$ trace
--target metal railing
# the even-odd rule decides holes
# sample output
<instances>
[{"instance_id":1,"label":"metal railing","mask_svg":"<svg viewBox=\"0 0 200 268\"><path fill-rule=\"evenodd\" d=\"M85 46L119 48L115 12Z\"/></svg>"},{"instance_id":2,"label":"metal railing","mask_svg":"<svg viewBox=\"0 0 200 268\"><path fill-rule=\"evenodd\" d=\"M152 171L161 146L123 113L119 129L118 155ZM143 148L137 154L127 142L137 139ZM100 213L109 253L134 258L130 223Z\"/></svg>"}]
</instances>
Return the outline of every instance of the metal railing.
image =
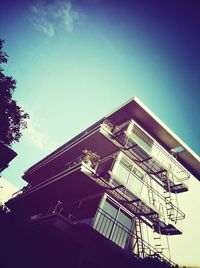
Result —
<instances>
[{"instance_id":1,"label":"metal railing","mask_svg":"<svg viewBox=\"0 0 200 268\"><path fill-rule=\"evenodd\" d=\"M46 215L58 214L65 218L67 221L73 224L79 223L79 219L75 217L69 212L64 209L61 201L58 201L55 206L50 207Z\"/></svg>"},{"instance_id":2,"label":"metal railing","mask_svg":"<svg viewBox=\"0 0 200 268\"><path fill-rule=\"evenodd\" d=\"M118 221L105 211L104 210L99 208L97 211L96 215L93 222L93 228L107 238L123 249L126 250L124 251L130 255L132 255L137 256L141 258L152 257L156 257L172 266L175 266L175 263L174 263L168 258L161 253L158 253L155 248L152 247L149 243L145 241L136 234L134 223L133 225L131 229L131 230ZM142 249L140 248L141 246L142 244Z\"/></svg>"},{"instance_id":3,"label":"metal railing","mask_svg":"<svg viewBox=\"0 0 200 268\"><path fill-rule=\"evenodd\" d=\"M91 178L97 183L105 188L105 191L108 191L113 197L122 202L125 207L130 210L144 221L144 218L151 221L154 225L161 224L165 230L164 222L159 220L158 210L153 210L152 206L148 206L148 203L143 200L138 196L131 192L123 185L118 182L114 179L110 182L110 174L108 174L109 169L113 164L116 159L111 158L107 158L107 160L100 161L96 169L91 172ZM67 162L64 169L59 169L57 174L47 179L52 180L64 172L67 172L73 169L82 163L91 171L89 165L84 163L82 156L78 156L74 161ZM170 213L170 219L176 223L178 219L179 220L185 217L184 213L182 212L175 206L170 202L168 209L171 208L173 211L173 213ZM153 188L149 185L143 180L134 173L130 173L133 175L142 183L149 189L159 198L163 200L163 198L160 193ZM23 192L25 192L30 190L35 187L30 187ZM44 183L43 181L38 187Z\"/></svg>"},{"instance_id":4,"label":"metal railing","mask_svg":"<svg viewBox=\"0 0 200 268\"><path fill-rule=\"evenodd\" d=\"M131 229L129 229L101 208L97 208L96 214L92 222L91 220L87 222L87 220L79 219L73 216L70 212L66 211L63 207L62 202L58 201L55 205L50 207L46 213L41 213L37 215L31 217L31 221L37 220L43 217L54 215L59 215L70 224L81 224L85 223L102 235L114 243L125 251L128 255L132 255L134 257L144 258L149 257L157 257L160 261L165 262L171 266L175 266L175 263L161 253L158 253L152 246L137 235L135 226L133 220L133 225ZM142 251L141 248L141 244L142 246Z\"/></svg>"},{"instance_id":5,"label":"metal railing","mask_svg":"<svg viewBox=\"0 0 200 268\"><path fill-rule=\"evenodd\" d=\"M95 171L94 169L91 177L95 181L100 185L104 187L106 191L107 191L115 198L123 202L124 206L131 210L134 214L141 218L144 222L144 218L150 220L154 225L160 224L164 227L163 222L159 221L158 211L152 209L144 200L140 200L140 196L136 196L131 192L123 185L117 182L115 179L110 183L110 176L108 173L109 169L116 159L111 158L101 161L100 162ZM48 179L49 180L55 178L65 171L67 172L71 170L82 163L89 169L91 167L83 162L82 156L78 156L74 161L67 162L64 169L59 169L57 174ZM185 217L184 213L183 213L176 207L170 202L171 210L175 211L171 214L171 218L176 224L176 221ZM139 177L138 178L136 174L132 173L136 178L146 186L150 187L148 184ZM160 193L155 190L156 189L151 188L154 194L163 199ZM102 169L103 166L106 169Z\"/></svg>"},{"instance_id":6,"label":"metal railing","mask_svg":"<svg viewBox=\"0 0 200 268\"><path fill-rule=\"evenodd\" d=\"M30 221L28 222L38 220L45 217L53 215L57 215L62 216L65 220L71 224L76 224L80 222L80 220L72 215L70 212L66 211L63 207L63 205L61 201L56 201L58 202L54 205L53 205L46 211L38 213L39 214L32 215L26 220Z\"/></svg>"},{"instance_id":7,"label":"metal railing","mask_svg":"<svg viewBox=\"0 0 200 268\"><path fill-rule=\"evenodd\" d=\"M176 159L162 148L155 142L145 133L131 120L124 125L121 129L119 125L112 129L112 137L121 145L123 149L129 152L132 156L133 160L139 164L145 172L151 173L151 174L156 176L162 183L166 183L166 180L169 179L167 173L169 168L164 164L159 162L158 158L152 155L148 151L148 153L134 141L129 137L131 136L126 133L127 129L130 124L134 125L137 131L134 134L145 143L148 139L147 145L152 148L152 147L156 148L159 153L160 153L174 165L178 170L174 176L178 179L179 182L189 179L189 173L178 163ZM117 131L113 130L117 128Z\"/></svg>"},{"instance_id":8,"label":"metal railing","mask_svg":"<svg viewBox=\"0 0 200 268\"><path fill-rule=\"evenodd\" d=\"M164 205L166 201L163 195L156 190L152 185L148 184L145 180L140 178L137 174L127 168L120 160L113 156L107 158L99 163L99 164L96 171L98 175L103 177L104 178L108 181L112 178L112 173L109 173L109 171L112 172L112 169L115 163L117 163L127 171L129 172L129 174L127 178L127 182L131 175L132 176L137 180L144 186L147 188L148 192L151 191L155 198L153 203L152 205L156 208L154 209L159 209L155 206L155 202L157 202L159 208L159 204L163 204ZM179 220L181 220L185 218L185 214L177 207L171 202L170 203L170 207L173 212L169 218L171 220L175 222L175 223ZM124 192L124 188L119 189L119 191L123 191L123 194L126 190L126 194L130 197L132 193L128 190L128 186L124 185L126 188ZM138 199L142 196L138 194Z\"/></svg>"}]
</instances>

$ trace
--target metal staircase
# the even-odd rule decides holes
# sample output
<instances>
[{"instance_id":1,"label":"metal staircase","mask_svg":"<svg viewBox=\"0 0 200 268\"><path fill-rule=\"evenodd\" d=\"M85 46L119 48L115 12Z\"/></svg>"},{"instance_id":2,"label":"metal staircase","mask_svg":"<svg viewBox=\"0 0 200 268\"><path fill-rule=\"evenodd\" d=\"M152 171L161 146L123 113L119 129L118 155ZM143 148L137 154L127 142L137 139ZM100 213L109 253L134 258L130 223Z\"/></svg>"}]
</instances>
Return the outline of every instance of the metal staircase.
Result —
<instances>
[{"instance_id":1,"label":"metal staircase","mask_svg":"<svg viewBox=\"0 0 200 268\"><path fill-rule=\"evenodd\" d=\"M113 127L112 132L107 133L110 135L110 140L117 146L146 172L159 182L159 180L161 184L167 191L167 183L170 183L171 192L178 193L188 191L188 187L182 181L189 179L189 174L177 163L173 156L166 152L155 142L146 134L144 132L140 127L131 120L122 126L123 127L117 126ZM168 168L159 161L162 157L164 156L172 161L179 171L178 172L179 174L183 174L181 179L176 182L169 180L168 175ZM138 141L131 138L131 136L127 133L127 129L129 125L133 125L133 131L136 136L144 143L150 146L154 146L157 152L157 157L153 156L149 152L145 151Z\"/></svg>"},{"instance_id":2,"label":"metal staircase","mask_svg":"<svg viewBox=\"0 0 200 268\"><path fill-rule=\"evenodd\" d=\"M161 228L161 233L167 235L178 234L182 233L176 225L177 221L185 218L185 214L176 206L177 202L177 193L183 192L188 190L187 186L181 180L175 181L171 171L169 173L169 163L165 160L164 156L168 159L173 162L177 170L185 174L180 177L185 179L188 175L184 169L175 162L176 160L166 152L143 131L140 127L136 125L136 130L133 131L138 137L135 141L127 130L130 124L135 125L131 120L122 125L122 127L118 126L113 126L112 130L107 133L106 137L115 144L115 145L147 174L146 179L148 182L148 196L150 207L143 203L140 197L132 197L127 201L124 200L124 205L134 213L138 217L145 221L144 217L152 222L154 227L158 232L158 227ZM158 159L151 155L149 151L145 150L140 143L137 143L138 138L142 140L143 144L144 142L151 147L155 145L159 157L161 158ZM157 183L163 189L164 193L158 193L151 184ZM164 219L159 219L159 214L161 213L171 220L171 223L167 224ZM161 198L162 206L161 211L159 204ZM119 192L114 194L119 196ZM144 184L147 183L144 179ZM120 194L122 193L119 188Z\"/></svg>"},{"instance_id":3,"label":"metal staircase","mask_svg":"<svg viewBox=\"0 0 200 268\"><path fill-rule=\"evenodd\" d=\"M143 179L146 180L148 187L148 193L149 203L153 205L155 205L155 194L153 190L152 182L152 178L148 175L146 174L145 178Z\"/></svg>"},{"instance_id":4,"label":"metal staircase","mask_svg":"<svg viewBox=\"0 0 200 268\"><path fill-rule=\"evenodd\" d=\"M156 253L161 254L163 253L162 240L160 229L160 227L158 231L154 230L153 231L154 247L156 251Z\"/></svg>"},{"instance_id":5,"label":"metal staircase","mask_svg":"<svg viewBox=\"0 0 200 268\"><path fill-rule=\"evenodd\" d=\"M142 237L142 231L141 227L142 228L141 224L142 224L140 219L139 218L135 218L135 229L136 239L135 244L136 248L136 252L135 252L139 257L144 258L145 256L145 250Z\"/></svg>"}]
</instances>

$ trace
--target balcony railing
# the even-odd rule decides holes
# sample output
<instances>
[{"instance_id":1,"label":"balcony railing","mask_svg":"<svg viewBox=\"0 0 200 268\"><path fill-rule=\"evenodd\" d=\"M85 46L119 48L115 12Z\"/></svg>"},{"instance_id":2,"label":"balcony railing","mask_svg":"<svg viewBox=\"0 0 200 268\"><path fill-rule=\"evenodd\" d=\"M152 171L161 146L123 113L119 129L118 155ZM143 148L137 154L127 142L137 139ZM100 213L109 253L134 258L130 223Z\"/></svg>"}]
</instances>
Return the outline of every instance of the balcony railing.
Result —
<instances>
[{"instance_id":1,"label":"balcony railing","mask_svg":"<svg viewBox=\"0 0 200 268\"><path fill-rule=\"evenodd\" d=\"M114 198L135 215L141 219L145 223L159 232L166 235L179 234L181 233L177 225L177 221L185 217L184 213L179 210L169 199L168 202L168 209L167 213L169 220L166 221L167 217L162 213L162 209L156 205L157 200L153 203L148 202L138 194L129 190L124 184L116 180L116 178L111 179L109 172L108 166L115 159L108 159L108 162L104 161L100 161L99 163L86 163L81 156L65 165L65 169L57 171L59 172L46 180L39 185L24 190L21 194L26 194L36 188L41 187L48 181L49 182L55 180L61 176L66 176L75 170L78 170L83 173L99 185L106 192ZM148 188L149 186L148 184L135 174L130 174L135 177L137 181L141 183L159 199L164 198L156 190L152 188Z\"/></svg>"},{"instance_id":2,"label":"balcony railing","mask_svg":"<svg viewBox=\"0 0 200 268\"><path fill-rule=\"evenodd\" d=\"M125 250L128 254L140 257L140 258L153 257L158 257L160 260L165 262L172 266L175 266L175 263L174 263L168 258L161 253L158 253L154 247L153 247L147 242L138 235L134 226L133 224L132 230L130 230L125 226L121 223L115 219L109 214L105 211L99 208L97 211L96 215L93 222L93 228L120 247Z\"/></svg>"},{"instance_id":3,"label":"balcony railing","mask_svg":"<svg viewBox=\"0 0 200 268\"><path fill-rule=\"evenodd\" d=\"M113 130L110 126L109 130L104 126L108 123L103 123L104 128L110 135L112 140L117 142L129 157L134 161L140 165L142 169L153 177L159 180L166 191L170 191L176 193L182 192L188 190L188 187L182 182L189 179L189 174L177 161L177 160L152 139L132 120L120 126L116 126ZM131 127L131 134L129 128Z\"/></svg>"},{"instance_id":4,"label":"balcony railing","mask_svg":"<svg viewBox=\"0 0 200 268\"><path fill-rule=\"evenodd\" d=\"M38 214L31 215L27 220L28 220L28 222L39 220L42 218L53 215L58 215L64 218L68 223L72 224L76 224L80 222L80 220L72 215L70 212L66 211L63 207L63 205L61 201L57 201L57 203L49 208L47 211L38 213Z\"/></svg>"},{"instance_id":5,"label":"balcony railing","mask_svg":"<svg viewBox=\"0 0 200 268\"><path fill-rule=\"evenodd\" d=\"M137 175L134 171L127 168L120 160L113 156L114 157L109 157L101 161L98 166L96 172L98 175L106 179L107 181L112 183L116 187L122 185L118 189L118 191L130 198L140 200L144 202L144 204L149 204L152 209L154 207L155 213L159 213L160 216L164 218L163 211L164 209L167 210L165 214L170 218L168 219L175 223L179 220L185 219L185 214L168 199L167 202L169 207L165 208L166 202L165 197L143 178ZM117 164L119 169L124 171L126 176L125 180L129 182L122 182L122 178L117 176L117 168L114 174L113 171L113 167ZM130 190L129 183L132 180L133 187ZM142 192L144 192L146 196L142 197Z\"/></svg>"},{"instance_id":6,"label":"balcony railing","mask_svg":"<svg viewBox=\"0 0 200 268\"><path fill-rule=\"evenodd\" d=\"M95 216L92 221L90 218L88 222L87 219L78 219L64 209L63 208L62 204L59 200L56 205L49 208L49 209L46 213L42 213L34 215L29 218L29 222L33 222L42 218L54 215L58 215L62 217L66 222L73 225L82 224L86 224L111 241L121 248L129 255L134 257L138 257L143 259L147 257L158 258L161 262L165 262L171 266L175 266L175 263L173 262L167 257L158 251L143 239L139 237L133 224L132 230L129 230L128 228L118 221L105 211L99 208L98 208Z\"/></svg>"}]
</instances>

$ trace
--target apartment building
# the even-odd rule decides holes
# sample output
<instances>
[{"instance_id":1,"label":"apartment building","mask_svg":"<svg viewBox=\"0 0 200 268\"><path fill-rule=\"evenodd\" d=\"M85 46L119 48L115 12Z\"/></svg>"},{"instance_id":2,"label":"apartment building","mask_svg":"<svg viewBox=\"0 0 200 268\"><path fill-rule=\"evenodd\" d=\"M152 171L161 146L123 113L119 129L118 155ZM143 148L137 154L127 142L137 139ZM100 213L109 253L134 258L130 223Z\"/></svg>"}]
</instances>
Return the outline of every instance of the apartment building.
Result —
<instances>
[{"instance_id":1,"label":"apartment building","mask_svg":"<svg viewBox=\"0 0 200 268\"><path fill-rule=\"evenodd\" d=\"M126 263L125 267L140 267L140 260L149 258L158 259L163 263L171 266L175 265L170 255L169 236L182 234L180 223L186 216L179 206L178 197L188 191L187 182L191 174L198 179L200 178L200 158L163 123L135 96L129 101L97 122L74 138L25 171L23 178L28 184L14 195L7 205L13 214L35 231L34 236L42 236L45 232L49 232L45 237L47 251L51 253L51 263L56 251L59 256L60 267L112 267L122 267L121 265ZM56 242L58 235L60 240ZM65 266L62 265L65 259Z\"/></svg>"}]
</instances>

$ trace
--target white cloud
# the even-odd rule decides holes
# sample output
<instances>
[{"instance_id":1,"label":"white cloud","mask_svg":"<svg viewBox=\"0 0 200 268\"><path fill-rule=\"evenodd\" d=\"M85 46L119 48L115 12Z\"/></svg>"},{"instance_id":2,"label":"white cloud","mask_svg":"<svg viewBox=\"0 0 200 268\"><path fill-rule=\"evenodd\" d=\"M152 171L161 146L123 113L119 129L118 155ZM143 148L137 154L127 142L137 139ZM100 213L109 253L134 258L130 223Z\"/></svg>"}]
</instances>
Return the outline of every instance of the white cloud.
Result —
<instances>
[{"instance_id":1,"label":"white cloud","mask_svg":"<svg viewBox=\"0 0 200 268\"><path fill-rule=\"evenodd\" d=\"M55 33L53 24L47 21L46 19L38 17L34 17L31 19L32 23L32 24L36 30L44 33L51 37L54 36Z\"/></svg>"},{"instance_id":2,"label":"white cloud","mask_svg":"<svg viewBox=\"0 0 200 268\"><path fill-rule=\"evenodd\" d=\"M74 8L71 1L57 0L53 0L55 1L47 2L48 3L43 2L39 2L31 6L31 15L30 20L33 26L36 30L44 33L51 37L55 35L56 29L58 25L62 25L67 32L72 32L74 29L75 24L80 20L80 13L74 9Z\"/></svg>"},{"instance_id":3,"label":"white cloud","mask_svg":"<svg viewBox=\"0 0 200 268\"><path fill-rule=\"evenodd\" d=\"M41 117L37 117L33 111L31 111L31 112L27 110L29 114L30 117L27 122L28 124L27 129L25 130L23 135L27 141L40 150L45 150L49 151L49 149L56 147L56 144L44 130L43 131L42 125L42 121Z\"/></svg>"},{"instance_id":4,"label":"white cloud","mask_svg":"<svg viewBox=\"0 0 200 268\"><path fill-rule=\"evenodd\" d=\"M54 36L55 33L53 24L52 24L48 18L48 14L47 12L44 4L40 2L39 2L36 4L31 6L31 15L30 20L33 26L36 30L44 33L51 37Z\"/></svg>"}]
</instances>

